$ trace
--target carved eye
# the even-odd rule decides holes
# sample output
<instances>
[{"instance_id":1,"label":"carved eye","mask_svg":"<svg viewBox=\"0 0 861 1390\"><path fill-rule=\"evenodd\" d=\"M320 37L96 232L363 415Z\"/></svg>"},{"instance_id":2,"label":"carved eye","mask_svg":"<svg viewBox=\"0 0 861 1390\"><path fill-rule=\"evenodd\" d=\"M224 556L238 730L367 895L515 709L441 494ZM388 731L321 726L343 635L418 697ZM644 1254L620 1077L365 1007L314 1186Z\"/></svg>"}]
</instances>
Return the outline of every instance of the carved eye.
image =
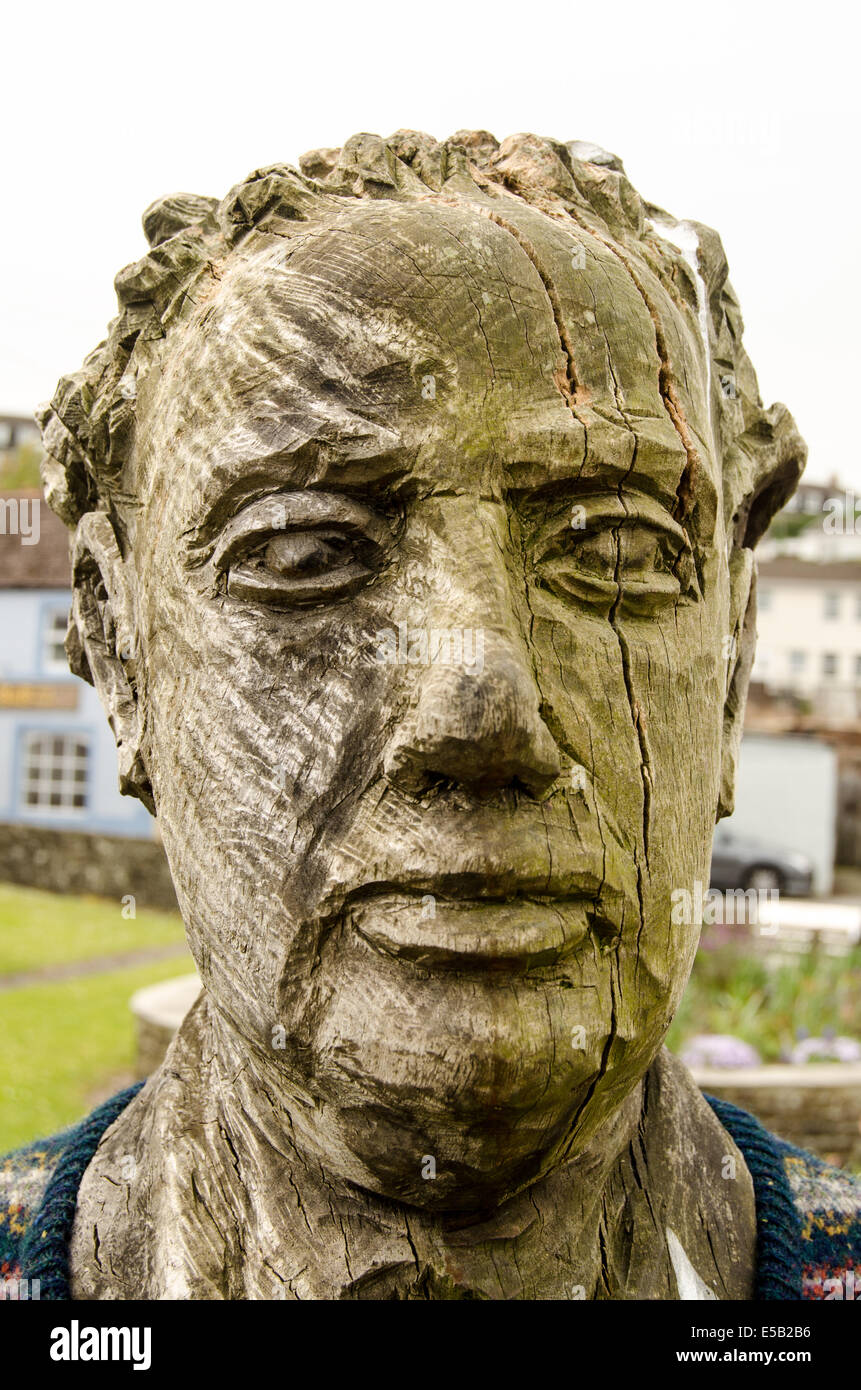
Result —
<instances>
[{"instance_id":1,"label":"carved eye","mask_svg":"<svg viewBox=\"0 0 861 1390\"><path fill-rule=\"evenodd\" d=\"M260 559L261 566L283 577L297 577L318 575L347 562L353 557L354 549L353 541L349 537L331 532L297 532L277 536L268 542L262 552Z\"/></svg>"},{"instance_id":2,"label":"carved eye","mask_svg":"<svg viewBox=\"0 0 861 1390\"><path fill-rule=\"evenodd\" d=\"M352 594L374 571L372 565L362 562L361 553L367 554L369 543L342 533L327 531L289 532L274 536L242 560L230 564L227 575L227 591L232 597L270 602L292 601L297 604L319 602Z\"/></svg>"},{"instance_id":3,"label":"carved eye","mask_svg":"<svg viewBox=\"0 0 861 1390\"><path fill-rule=\"evenodd\" d=\"M228 526L212 557L217 571L224 575L227 594L234 598L290 607L331 602L353 594L379 571L388 534L385 524L366 508L350 499L317 493L266 498L241 512Z\"/></svg>"},{"instance_id":4,"label":"carved eye","mask_svg":"<svg viewBox=\"0 0 861 1390\"><path fill-rule=\"evenodd\" d=\"M635 616L648 616L666 604L699 598L693 557L685 533L669 518L627 512L608 514L606 508L596 507L583 511L580 527L553 525L544 528L537 547L537 569L542 582L560 597L570 597L599 606L607 613L617 604ZM655 504L646 504L650 513Z\"/></svg>"}]
</instances>

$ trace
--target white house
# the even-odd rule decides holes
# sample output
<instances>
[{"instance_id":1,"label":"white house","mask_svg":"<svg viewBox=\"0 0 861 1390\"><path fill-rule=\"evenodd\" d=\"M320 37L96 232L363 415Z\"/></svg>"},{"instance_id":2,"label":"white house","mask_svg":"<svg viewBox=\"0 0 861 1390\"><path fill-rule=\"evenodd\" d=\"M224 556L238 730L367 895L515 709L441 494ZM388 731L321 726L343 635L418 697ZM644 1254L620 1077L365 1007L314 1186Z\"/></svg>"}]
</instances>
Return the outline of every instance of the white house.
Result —
<instances>
[{"instance_id":1,"label":"white house","mask_svg":"<svg viewBox=\"0 0 861 1390\"><path fill-rule=\"evenodd\" d=\"M823 713L851 719L861 716L861 562L848 560L817 563L792 556L781 555L760 562L758 584L758 643L752 678L774 694L786 693L808 699Z\"/></svg>"},{"instance_id":2,"label":"white house","mask_svg":"<svg viewBox=\"0 0 861 1390\"><path fill-rule=\"evenodd\" d=\"M842 486L836 477L832 477L827 483L814 483L802 480L784 507L782 514L823 515L827 500L842 491Z\"/></svg>"},{"instance_id":3,"label":"white house","mask_svg":"<svg viewBox=\"0 0 861 1390\"><path fill-rule=\"evenodd\" d=\"M0 499L0 822L19 822L42 826L150 838L153 833L151 817L138 801L119 795L114 741L95 691L70 673L63 645L70 603L67 531L35 491L9 493Z\"/></svg>"},{"instance_id":4,"label":"white house","mask_svg":"<svg viewBox=\"0 0 861 1390\"><path fill-rule=\"evenodd\" d=\"M40 431L34 416L27 416L0 414L0 454L14 450L23 444L39 447L40 443Z\"/></svg>"}]
</instances>

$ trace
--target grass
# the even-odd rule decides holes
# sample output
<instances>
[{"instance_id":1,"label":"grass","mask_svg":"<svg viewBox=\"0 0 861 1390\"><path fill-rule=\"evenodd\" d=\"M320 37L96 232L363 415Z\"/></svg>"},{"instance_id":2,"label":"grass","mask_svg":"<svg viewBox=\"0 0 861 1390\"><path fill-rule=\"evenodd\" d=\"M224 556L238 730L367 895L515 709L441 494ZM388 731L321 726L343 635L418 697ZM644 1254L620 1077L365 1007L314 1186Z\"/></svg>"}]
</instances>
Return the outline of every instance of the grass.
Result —
<instances>
[{"instance_id":1,"label":"grass","mask_svg":"<svg viewBox=\"0 0 861 1390\"><path fill-rule=\"evenodd\" d=\"M756 1047L764 1062L778 1062L790 1051L802 1029L812 1036L821 1036L826 1028L861 1039L861 949L841 958L812 952L800 961L772 967L759 958L744 954L736 947L727 946L711 951L700 950L686 991L667 1038L669 1048L678 1052L689 1037L702 1033L730 1034Z\"/></svg>"},{"instance_id":2,"label":"grass","mask_svg":"<svg viewBox=\"0 0 861 1390\"><path fill-rule=\"evenodd\" d=\"M0 993L2 1028L0 1052L0 1152L54 1132L83 1117L97 1102L130 1081L134 1065L135 1031L129 996L141 987L187 973L194 967L187 952L167 960L10 989ZM0 884L0 975L90 960L149 947L174 945L183 941L182 922L177 914L140 910L134 919L122 918L120 903L91 897L68 897Z\"/></svg>"},{"instance_id":3,"label":"grass","mask_svg":"<svg viewBox=\"0 0 861 1390\"><path fill-rule=\"evenodd\" d=\"M179 914L138 909L135 918L123 918L121 902L93 897L69 897L0 883L0 976L181 942L185 939L183 925Z\"/></svg>"},{"instance_id":4,"label":"grass","mask_svg":"<svg viewBox=\"0 0 861 1390\"><path fill-rule=\"evenodd\" d=\"M0 490L5 492L22 489L40 488L40 462L43 451L34 443L23 443L11 452L7 452L0 456Z\"/></svg>"},{"instance_id":5,"label":"grass","mask_svg":"<svg viewBox=\"0 0 861 1390\"><path fill-rule=\"evenodd\" d=\"M0 1055L0 1153L63 1128L84 1116L98 1101L131 1080L134 1058L134 1025L128 1002L135 989L186 973L193 967L189 956L145 966L8 991L2 995L2 1051Z\"/></svg>"}]
</instances>

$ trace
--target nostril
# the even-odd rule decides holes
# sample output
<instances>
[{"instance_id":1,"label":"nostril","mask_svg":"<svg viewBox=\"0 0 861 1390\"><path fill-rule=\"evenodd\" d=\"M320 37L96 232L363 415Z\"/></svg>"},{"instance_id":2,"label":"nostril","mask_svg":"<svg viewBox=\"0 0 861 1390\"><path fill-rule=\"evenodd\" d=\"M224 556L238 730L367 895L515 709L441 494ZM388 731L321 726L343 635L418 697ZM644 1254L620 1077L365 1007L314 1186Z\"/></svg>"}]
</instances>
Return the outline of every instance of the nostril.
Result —
<instances>
[{"instance_id":1,"label":"nostril","mask_svg":"<svg viewBox=\"0 0 861 1390\"><path fill-rule=\"evenodd\" d=\"M562 773L564 759L541 715L537 692L529 666L508 647L487 652L482 671L477 674L436 665L423 674L416 704L390 742L384 757L384 772L392 783L415 796L425 794L443 779L468 788L473 795L484 796L509 787L534 798L543 796Z\"/></svg>"},{"instance_id":2,"label":"nostril","mask_svg":"<svg viewBox=\"0 0 861 1390\"><path fill-rule=\"evenodd\" d=\"M444 735L438 730L431 738L411 737L408 731L393 740L384 758L384 773L392 783L413 796L421 795L446 784L464 786L480 797L492 795L504 788L518 789L531 798L538 798L545 794L561 774L562 764L555 744L545 728L543 737L512 737L498 731L494 737L472 740L451 733Z\"/></svg>"},{"instance_id":3,"label":"nostril","mask_svg":"<svg viewBox=\"0 0 861 1390\"><path fill-rule=\"evenodd\" d=\"M414 797L420 798L432 791L442 788L451 781L440 773L432 771L408 744L394 743L385 754L383 768L384 774L392 785Z\"/></svg>"}]
</instances>

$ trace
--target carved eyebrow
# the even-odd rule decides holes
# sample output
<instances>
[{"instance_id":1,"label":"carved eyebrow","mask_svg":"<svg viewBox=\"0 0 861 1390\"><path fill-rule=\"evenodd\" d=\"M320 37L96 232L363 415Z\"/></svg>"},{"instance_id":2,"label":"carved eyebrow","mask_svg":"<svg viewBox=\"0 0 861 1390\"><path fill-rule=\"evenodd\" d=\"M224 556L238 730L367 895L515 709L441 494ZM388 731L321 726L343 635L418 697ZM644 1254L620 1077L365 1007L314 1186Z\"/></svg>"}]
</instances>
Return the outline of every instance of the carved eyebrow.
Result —
<instances>
[{"instance_id":1,"label":"carved eyebrow","mask_svg":"<svg viewBox=\"0 0 861 1390\"><path fill-rule=\"evenodd\" d=\"M576 530L573 515L576 508L580 506L585 514L584 531L593 531L599 526L605 526L609 529L634 526L651 527L672 536L680 545L691 545L686 531L671 514L665 505L647 494L631 489L620 494L617 490L595 492L594 487L591 493L571 493L562 506L554 506L552 514L542 520L536 530L535 542L540 545L558 534L564 518L567 525Z\"/></svg>"},{"instance_id":2,"label":"carved eyebrow","mask_svg":"<svg viewBox=\"0 0 861 1390\"><path fill-rule=\"evenodd\" d=\"M340 461L359 463L389 456L404 446L400 432L391 426L342 406L336 399L313 396L284 403L270 399L260 404L258 415L247 414L215 446L210 454L210 466L233 469L255 463L288 464L302 463L328 451Z\"/></svg>"},{"instance_id":3,"label":"carved eyebrow","mask_svg":"<svg viewBox=\"0 0 861 1390\"><path fill-rule=\"evenodd\" d=\"M209 545L216 534L244 507L256 499L287 491L313 493L325 487L341 492L370 491L408 474L416 451L407 449L396 431L381 427L372 429L362 438L305 433L304 439L295 437L284 445L273 439L270 448L256 435L249 433L246 446L238 430L217 446L204 465L204 475L196 491L192 520L182 533L192 552Z\"/></svg>"},{"instance_id":4,"label":"carved eyebrow","mask_svg":"<svg viewBox=\"0 0 861 1390\"><path fill-rule=\"evenodd\" d=\"M615 466L607 466L585 475L575 467L566 475L559 471L552 477L530 485L508 486L505 493L519 504L542 501L556 512L565 506L581 502L591 514L598 504L619 505L619 522L642 520L647 523L658 524L673 532L683 533L689 544L699 546L710 545L718 511L718 493L713 479L705 467L700 469L694 483L694 497L703 505L684 518L677 516L678 494L669 488L661 487L658 480L649 473L622 472ZM637 516L623 509L621 498L640 507ZM511 473L518 467L525 468L530 465L522 464L513 466Z\"/></svg>"},{"instance_id":5,"label":"carved eyebrow","mask_svg":"<svg viewBox=\"0 0 861 1390\"><path fill-rule=\"evenodd\" d=\"M584 431L566 436L556 428L548 430L530 425L517 431L510 460L505 464L506 492L517 500L578 491L584 492L634 490L654 498L679 520L679 489L690 468L690 460L677 435L661 417L639 416L623 427L597 413L588 433L590 456L587 470L583 468L587 441ZM722 493L719 461L713 458L707 442L695 437L700 464L693 478L694 530L702 533L700 540L709 544ZM639 444L634 462L619 451L619 441L634 434Z\"/></svg>"},{"instance_id":6,"label":"carved eyebrow","mask_svg":"<svg viewBox=\"0 0 861 1390\"><path fill-rule=\"evenodd\" d=\"M650 519L675 529L678 524L673 512L676 496L657 488L647 491L646 486L654 480L645 475L638 477L609 466L597 469L585 475L575 470L565 477L561 473L531 486L508 486L505 493L518 503L541 502L555 516L563 507L581 503L590 515L600 512L609 518L613 507L618 508L617 521L638 520L625 505L625 501L640 504L643 519Z\"/></svg>"}]
</instances>

